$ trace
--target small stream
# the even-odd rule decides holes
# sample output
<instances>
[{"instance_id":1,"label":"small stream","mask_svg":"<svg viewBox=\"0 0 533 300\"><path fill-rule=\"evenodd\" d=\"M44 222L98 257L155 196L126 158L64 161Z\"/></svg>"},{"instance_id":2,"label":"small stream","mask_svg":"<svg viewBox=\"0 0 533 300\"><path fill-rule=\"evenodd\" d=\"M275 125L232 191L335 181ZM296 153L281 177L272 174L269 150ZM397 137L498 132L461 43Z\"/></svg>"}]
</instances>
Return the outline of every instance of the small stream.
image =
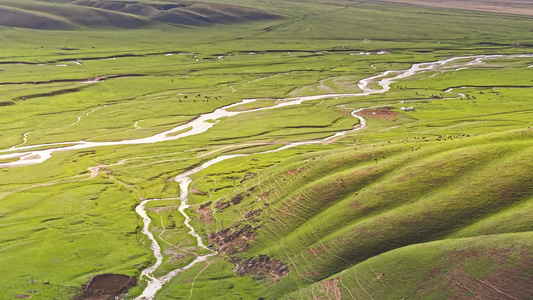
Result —
<instances>
[{"instance_id":1,"label":"small stream","mask_svg":"<svg viewBox=\"0 0 533 300\"><path fill-rule=\"evenodd\" d=\"M199 247L209 250L210 254L197 256L194 261L182 268L176 269L159 278L153 277L153 272L161 265L163 258L160 246L154 237L153 233L149 231L149 225L151 221L147 214L145 204L152 201L177 200L176 198L160 199L151 199L142 201L141 204L136 207L135 211L142 217L144 225L142 231L151 241L151 249L156 259L156 263L148 268L142 271L141 278L146 275L147 281L147 286L141 295L136 300L147 299L154 299L156 293L162 288L163 284L169 282L172 278L196 264L196 263L204 261L208 258L217 254L217 252L208 248L204 243L195 229L190 223L191 219L186 213L185 209L189 208L188 201L188 188L192 180L190 176L195 174L219 162L238 157L243 157L258 154L272 153L297 146L322 143L354 131L360 130L366 127L366 120L355 114L363 109L353 110L351 115L360 120L360 124L357 124L353 129L340 132L326 138L301 142L295 142L273 150L247 154L222 155L206 162L200 166L176 176L174 180L179 183L180 189L180 199L181 203L178 209L185 218L184 224L191 230L188 233L196 239Z\"/></svg>"},{"instance_id":2,"label":"small stream","mask_svg":"<svg viewBox=\"0 0 533 300\"><path fill-rule=\"evenodd\" d=\"M190 229L189 234L196 238L198 247L199 246L212 252L208 254L199 256L192 262L183 268L177 269L159 278L154 278L152 274L161 264L163 257L160 247L148 228L151 221L147 216L143 205L149 201L156 201L154 200L145 200L135 209L144 220L144 226L143 233L147 235L152 241L151 247L157 260L155 264L143 271L141 277L144 276L148 277L147 286L142 295L137 298L137 300L146 299L153 299L162 286L174 277L199 262L204 261L218 253L206 247L201 238L195 230L190 224L190 217L185 213L185 209L190 207L187 202L188 198L188 188L192 180L190 176L203 170L216 163L229 159L258 154L271 153L297 146L322 143L361 129L366 128L366 120L356 114L363 109L359 109L351 112L352 116L359 119L360 123L350 130L339 132L323 139L299 142L292 143L273 150L247 154L223 155L206 162L200 166L176 176L174 179L179 183L181 192L180 197L181 204L179 210L185 218L184 224ZM387 71L378 75L359 81L358 86L364 92L357 94L334 94L311 96L289 98L273 107L258 109L260 110L289 105L299 104L304 101L315 100L338 97L348 97L366 95L377 93L382 93L390 89L390 84L395 80L408 77L423 71L428 71L433 69L438 66L442 66L452 61L461 58L452 58L445 60L439 61L432 63L416 64L406 71ZM368 87L369 83L377 82L383 88L379 90L373 90ZM481 63L482 58L493 56L482 56L475 59L475 63ZM378 79L395 73L399 74L390 78ZM242 102L246 102L255 101L256 99L242 100Z\"/></svg>"}]
</instances>

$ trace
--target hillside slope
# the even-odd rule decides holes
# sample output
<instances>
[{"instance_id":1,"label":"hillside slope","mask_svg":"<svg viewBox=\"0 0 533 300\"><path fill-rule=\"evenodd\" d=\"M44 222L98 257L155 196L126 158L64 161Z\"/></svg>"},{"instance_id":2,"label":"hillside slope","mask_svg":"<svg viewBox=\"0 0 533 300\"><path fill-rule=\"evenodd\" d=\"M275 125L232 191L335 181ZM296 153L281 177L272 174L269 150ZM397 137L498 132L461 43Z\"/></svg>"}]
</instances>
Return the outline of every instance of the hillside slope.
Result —
<instances>
[{"instance_id":1,"label":"hillside slope","mask_svg":"<svg viewBox=\"0 0 533 300\"><path fill-rule=\"evenodd\" d=\"M19 2L4 1L0 2L1 26L16 27L47 30L70 30L78 27L99 28L131 29L145 27L159 23L165 23L182 26L197 26L219 24L232 24L281 19L280 15L275 14L254 8L223 4L155 4L127 1L109 1L75 0L64 3L56 3L52 1L39 1L28 0Z\"/></svg>"},{"instance_id":2,"label":"hillside slope","mask_svg":"<svg viewBox=\"0 0 533 300\"><path fill-rule=\"evenodd\" d=\"M239 275L248 274L269 281L277 287L264 292L270 297L278 298L285 293L317 282L321 282L305 289L299 297L307 299L342 288L346 298L348 290L365 299L363 289L380 299L396 295L397 289L405 291L405 296L423 299L425 294L446 290L435 299L446 299L447 295L460 298L469 293L467 287L476 295L485 295L481 284L471 287L461 269L466 266L485 271L479 280L499 287L504 283L506 292L523 300L526 287L533 282L533 277L525 270L531 270L532 244L521 242L530 239L533 226L530 218L523 218L524 210L531 212L533 196L533 164L529 158L533 152L533 130L521 130L480 137L453 136L447 141L425 142L422 146L395 141L390 144L364 146L356 150L352 148L303 155L244 179L246 184L234 192L202 205L202 215L213 214L206 222L208 240L233 262ZM425 286L425 273L439 271L435 286ZM357 288L356 272L365 267L364 287ZM378 270L370 276L366 260ZM429 243L394 252L389 251L421 243ZM397 264L387 268L390 257L397 259ZM394 275L382 279L387 288L382 288L381 273ZM515 239L504 234L524 232ZM418 256L426 253L429 261L417 260ZM345 287L341 286L338 278L343 275ZM396 281L402 274L406 276L401 284ZM446 281L450 275L462 278ZM400 266L409 265L404 274ZM495 299L495 294L491 292L486 295ZM457 259L461 264L449 265ZM202 177L215 176L205 172ZM477 239L464 240L459 238L470 237Z\"/></svg>"},{"instance_id":3,"label":"hillside slope","mask_svg":"<svg viewBox=\"0 0 533 300\"><path fill-rule=\"evenodd\" d=\"M438 241L410 246L389 252L370 259L303 290L299 294L293 293L293 298L318 299L392 299L469 299L473 297L479 299L530 299L533 278L528 274L533 266L532 258L533 248L533 236L531 232L524 233L482 236L473 238L444 241Z\"/></svg>"},{"instance_id":4,"label":"hillside slope","mask_svg":"<svg viewBox=\"0 0 533 300\"><path fill-rule=\"evenodd\" d=\"M0 25L3 26L30 28L37 28L45 30L64 29L72 29L76 26L67 20L56 16L33 12L28 10L23 10L15 8L0 6Z\"/></svg>"}]
</instances>

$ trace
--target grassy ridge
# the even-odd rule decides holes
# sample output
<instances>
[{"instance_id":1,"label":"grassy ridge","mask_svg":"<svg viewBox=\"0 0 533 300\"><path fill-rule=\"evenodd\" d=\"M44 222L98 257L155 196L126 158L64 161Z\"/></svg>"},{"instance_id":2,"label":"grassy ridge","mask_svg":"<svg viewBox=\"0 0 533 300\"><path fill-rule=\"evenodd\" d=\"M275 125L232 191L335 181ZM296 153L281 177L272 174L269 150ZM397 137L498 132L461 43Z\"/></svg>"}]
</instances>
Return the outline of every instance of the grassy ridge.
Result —
<instances>
[{"instance_id":1,"label":"grassy ridge","mask_svg":"<svg viewBox=\"0 0 533 300\"><path fill-rule=\"evenodd\" d=\"M518 213L517 207L529 207L531 185L526 174L531 174L532 167L527 158L532 150L532 144L523 140L531 135L531 131L517 132L458 141L443 145L436 142L425 144L424 150L410 151L407 146L386 146L383 150L372 147L365 151L344 150L333 153L308 155L285 167L275 166L260 173L241 189L237 189L238 194L245 195L241 203L224 210L219 209L216 201L211 205L216 222L208 224L207 232L229 227L236 218L239 229L246 225L260 226L246 251L239 256L248 257L267 254L285 261L292 269L291 275L277 282L276 294L266 293L273 297L280 297L280 293L321 280L377 255L407 245L445 239L449 236L466 236L461 231L472 231L471 227L483 226L483 233L466 235L473 236L530 231L531 219L516 219L514 226L499 221L511 219L508 211ZM259 220L254 221L244 217L248 212L261 209ZM341 166L347 170L334 169L329 173L326 166ZM386 156L375 164L371 155ZM235 197L233 193L217 201L224 201Z\"/></svg>"},{"instance_id":2,"label":"grassy ridge","mask_svg":"<svg viewBox=\"0 0 533 300\"><path fill-rule=\"evenodd\" d=\"M432 242L410 246L379 255L345 270L341 273L290 295L293 299L308 299L318 297L335 299L355 297L363 299L394 299L401 297L412 299L448 299L452 297L491 297L500 298L511 297L522 299L529 297L529 287L532 278L527 275L531 267L530 261L532 248L531 242L531 232L527 233L492 235ZM416 285L416 289L405 288Z\"/></svg>"}]
</instances>

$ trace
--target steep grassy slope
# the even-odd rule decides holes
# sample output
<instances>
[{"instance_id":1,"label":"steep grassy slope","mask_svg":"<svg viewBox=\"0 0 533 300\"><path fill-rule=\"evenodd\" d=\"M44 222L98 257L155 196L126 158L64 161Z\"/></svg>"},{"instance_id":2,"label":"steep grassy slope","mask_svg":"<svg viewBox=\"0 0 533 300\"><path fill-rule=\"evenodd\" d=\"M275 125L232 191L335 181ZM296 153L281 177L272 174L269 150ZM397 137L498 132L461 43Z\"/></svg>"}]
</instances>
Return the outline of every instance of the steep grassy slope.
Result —
<instances>
[{"instance_id":1,"label":"steep grassy slope","mask_svg":"<svg viewBox=\"0 0 533 300\"><path fill-rule=\"evenodd\" d=\"M531 232L482 236L477 237L433 242L415 245L388 252L356 265L334 276L291 295L294 298L314 299L318 298L331 299L451 299L468 299L474 297L481 299L530 299L533 280L530 273L532 267L531 256L533 249Z\"/></svg>"},{"instance_id":2,"label":"steep grassy slope","mask_svg":"<svg viewBox=\"0 0 533 300\"><path fill-rule=\"evenodd\" d=\"M427 246L432 255L439 257L458 247L468 248L456 236L480 236L531 231L532 225L531 218L526 217L510 223L504 221L520 216L518 207L530 207L533 167L529 158L533 150L531 129L448 141L404 144L396 140L391 144L369 146L308 154L259 173L245 184L235 192L208 203L213 215L207 225L210 241L225 251L238 266L247 258L267 255L285 263L292 273L276 282L276 288L265 293L273 297L345 271L351 274L367 259L379 260L378 255L409 245L437 241L443 246L450 242L449 250L438 250L431 246ZM409 255L416 256L421 247L411 247L403 250L399 264L409 261L411 270L421 270L409 276L424 278L424 272L441 266L433 261L416 264ZM520 271L515 281L506 281L506 291L523 300L525 286L533 279ZM527 261L531 254L531 244L519 251L521 257L515 266L517 271L532 268ZM496 252L523 246L520 240L510 243L508 238L505 243L488 246ZM275 272L259 267L246 271L259 277L276 278ZM402 286L408 296L417 294L417 284L410 281ZM468 292L459 286L455 286L455 296ZM488 284L496 284L499 276L489 278ZM351 287L355 285L351 276L344 284ZM394 285L383 291L394 296ZM216 173L206 173L201 176L214 177ZM385 296L371 290L377 298ZM380 267L378 273L389 273ZM491 265L475 266L491 269ZM449 294L443 293L439 297L443 299ZM482 233L473 229L483 227ZM479 238L483 242L492 238ZM353 272L349 266L356 266Z\"/></svg>"}]
</instances>

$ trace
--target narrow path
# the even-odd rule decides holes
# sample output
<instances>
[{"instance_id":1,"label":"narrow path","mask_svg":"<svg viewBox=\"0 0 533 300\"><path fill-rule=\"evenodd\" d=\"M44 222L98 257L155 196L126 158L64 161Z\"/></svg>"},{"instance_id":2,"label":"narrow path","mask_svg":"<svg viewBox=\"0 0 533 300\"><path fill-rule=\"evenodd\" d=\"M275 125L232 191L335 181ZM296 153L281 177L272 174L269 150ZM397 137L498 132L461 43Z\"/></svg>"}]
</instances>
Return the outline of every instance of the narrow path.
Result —
<instances>
[{"instance_id":1,"label":"narrow path","mask_svg":"<svg viewBox=\"0 0 533 300\"><path fill-rule=\"evenodd\" d=\"M104 105L106 106L98 107L88 112L84 115L79 116L75 122L67 126L73 126L80 122L83 117L88 117L89 115L90 114L98 110L103 108L108 107L108 105Z\"/></svg>"}]
</instances>

